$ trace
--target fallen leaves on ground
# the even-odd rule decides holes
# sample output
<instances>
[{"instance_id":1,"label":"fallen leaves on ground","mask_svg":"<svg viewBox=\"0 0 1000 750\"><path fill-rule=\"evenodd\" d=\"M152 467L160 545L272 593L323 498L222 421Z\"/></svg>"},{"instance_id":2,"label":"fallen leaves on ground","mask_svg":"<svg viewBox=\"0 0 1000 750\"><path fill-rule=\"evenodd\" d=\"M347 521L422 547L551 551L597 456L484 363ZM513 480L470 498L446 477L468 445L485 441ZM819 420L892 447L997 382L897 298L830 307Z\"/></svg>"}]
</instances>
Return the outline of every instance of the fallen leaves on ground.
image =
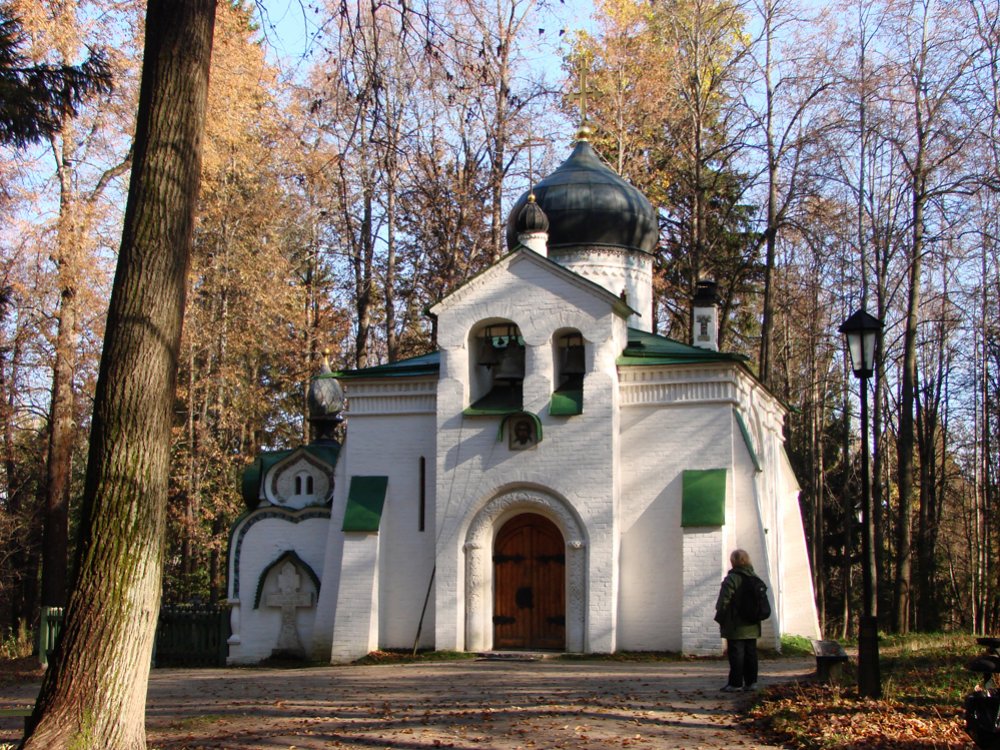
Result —
<instances>
[{"instance_id":1,"label":"fallen leaves on ground","mask_svg":"<svg viewBox=\"0 0 1000 750\"><path fill-rule=\"evenodd\" d=\"M972 745L964 729L960 701L952 705L894 699L871 700L854 698L851 690L829 685L792 683L768 689L761 701L749 711L749 720L754 728L774 743L789 743L794 747L821 750L851 750L861 747L877 750L917 750L924 748L939 750L965 750Z\"/></svg>"}]
</instances>

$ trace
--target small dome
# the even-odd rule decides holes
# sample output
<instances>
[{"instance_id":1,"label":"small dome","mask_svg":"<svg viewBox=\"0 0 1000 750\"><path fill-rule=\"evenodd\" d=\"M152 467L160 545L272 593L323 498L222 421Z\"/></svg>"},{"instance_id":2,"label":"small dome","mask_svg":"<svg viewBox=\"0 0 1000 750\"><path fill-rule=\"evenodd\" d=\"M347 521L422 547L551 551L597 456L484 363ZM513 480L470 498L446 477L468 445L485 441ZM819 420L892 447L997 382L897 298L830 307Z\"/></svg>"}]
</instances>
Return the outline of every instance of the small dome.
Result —
<instances>
[{"instance_id":1,"label":"small dome","mask_svg":"<svg viewBox=\"0 0 1000 750\"><path fill-rule=\"evenodd\" d=\"M538 204L533 193L529 192L528 197L518 213L515 228L517 235L526 234L548 232L550 224L547 216L543 210Z\"/></svg>"},{"instance_id":2,"label":"small dome","mask_svg":"<svg viewBox=\"0 0 1000 750\"><path fill-rule=\"evenodd\" d=\"M337 379L333 376L325 357L319 373L313 377L308 394L308 400L311 419L320 420L335 418L344 408L344 397L342 388Z\"/></svg>"},{"instance_id":3,"label":"small dome","mask_svg":"<svg viewBox=\"0 0 1000 750\"><path fill-rule=\"evenodd\" d=\"M537 205L548 218L549 250L565 247L596 245L610 246L650 253L657 243L659 230L656 213L646 197L602 162L588 141L579 139L572 153L556 170L519 198L512 209L507 221L507 243L509 250L517 246L521 215L533 192Z\"/></svg>"}]
</instances>

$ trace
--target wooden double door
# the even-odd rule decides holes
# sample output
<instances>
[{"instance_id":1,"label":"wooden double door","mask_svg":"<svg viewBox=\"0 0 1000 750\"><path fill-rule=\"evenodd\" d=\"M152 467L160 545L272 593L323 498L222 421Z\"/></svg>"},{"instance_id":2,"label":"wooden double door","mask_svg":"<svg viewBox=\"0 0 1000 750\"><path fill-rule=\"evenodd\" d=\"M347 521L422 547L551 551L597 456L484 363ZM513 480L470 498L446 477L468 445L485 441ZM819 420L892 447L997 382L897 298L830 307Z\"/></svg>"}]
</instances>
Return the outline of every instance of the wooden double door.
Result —
<instances>
[{"instance_id":1,"label":"wooden double door","mask_svg":"<svg viewBox=\"0 0 1000 750\"><path fill-rule=\"evenodd\" d=\"M565 543L561 533L554 523L539 514L526 513L517 516L503 525L494 542L493 572L494 592L494 649L530 649L565 650Z\"/></svg>"}]
</instances>

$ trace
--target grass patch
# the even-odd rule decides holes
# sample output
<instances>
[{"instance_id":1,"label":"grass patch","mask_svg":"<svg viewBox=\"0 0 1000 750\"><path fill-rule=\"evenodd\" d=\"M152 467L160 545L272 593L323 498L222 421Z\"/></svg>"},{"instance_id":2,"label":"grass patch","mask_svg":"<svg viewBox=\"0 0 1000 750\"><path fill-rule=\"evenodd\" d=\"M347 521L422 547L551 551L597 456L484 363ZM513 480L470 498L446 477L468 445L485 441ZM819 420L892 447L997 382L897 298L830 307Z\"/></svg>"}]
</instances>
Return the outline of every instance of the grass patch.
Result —
<instances>
[{"instance_id":1,"label":"grass patch","mask_svg":"<svg viewBox=\"0 0 1000 750\"><path fill-rule=\"evenodd\" d=\"M16 660L31 657L33 649L33 634L22 620L16 630L8 629L0 635L0 660Z\"/></svg>"},{"instance_id":2,"label":"grass patch","mask_svg":"<svg viewBox=\"0 0 1000 750\"><path fill-rule=\"evenodd\" d=\"M782 635L781 640L781 655L788 657L813 656L813 652L810 639L803 636L795 635Z\"/></svg>"},{"instance_id":3,"label":"grass patch","mask_svg":"<svg viewBox=\"0 0 1000 750\"><path fill-rule=\"evenodd\" d=\"M972 745L965 732L962 705L964 697L975 685L975 675L964 669L964 664L982 650L969 635L914 634L906 637L888 636L880 638L880 666L883 694L880 700L858 699L856 663L853 658L845 667L839 684L825 685L810 682L776 686L763 691L749 714L749 722L768 742L812 750L846 750L863 747L882 748L888 750L917 750L923 748L941 750L964 750Z\"/></svg>"}]
</instances>

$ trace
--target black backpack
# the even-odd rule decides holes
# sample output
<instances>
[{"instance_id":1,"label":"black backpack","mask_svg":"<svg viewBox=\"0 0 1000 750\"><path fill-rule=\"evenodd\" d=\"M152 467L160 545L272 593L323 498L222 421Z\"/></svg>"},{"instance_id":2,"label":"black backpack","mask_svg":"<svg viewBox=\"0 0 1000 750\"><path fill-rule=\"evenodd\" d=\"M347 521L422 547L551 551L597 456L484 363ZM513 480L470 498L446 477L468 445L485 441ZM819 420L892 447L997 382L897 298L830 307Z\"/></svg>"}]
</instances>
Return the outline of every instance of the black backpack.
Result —
<instances>
[{"instance_id":1,"label":"black backpack","mask_svg":"<svg viewBox=\"0 0 1000 750\"><path fill-rule=\"evenodd\" d=\"M771 610L767 595L767 586L759 577L742 573L737 571L743 580L734 597L736 612L741 620L752 623L757 623L770 618Z\"/></svg>"}]
</instances>

